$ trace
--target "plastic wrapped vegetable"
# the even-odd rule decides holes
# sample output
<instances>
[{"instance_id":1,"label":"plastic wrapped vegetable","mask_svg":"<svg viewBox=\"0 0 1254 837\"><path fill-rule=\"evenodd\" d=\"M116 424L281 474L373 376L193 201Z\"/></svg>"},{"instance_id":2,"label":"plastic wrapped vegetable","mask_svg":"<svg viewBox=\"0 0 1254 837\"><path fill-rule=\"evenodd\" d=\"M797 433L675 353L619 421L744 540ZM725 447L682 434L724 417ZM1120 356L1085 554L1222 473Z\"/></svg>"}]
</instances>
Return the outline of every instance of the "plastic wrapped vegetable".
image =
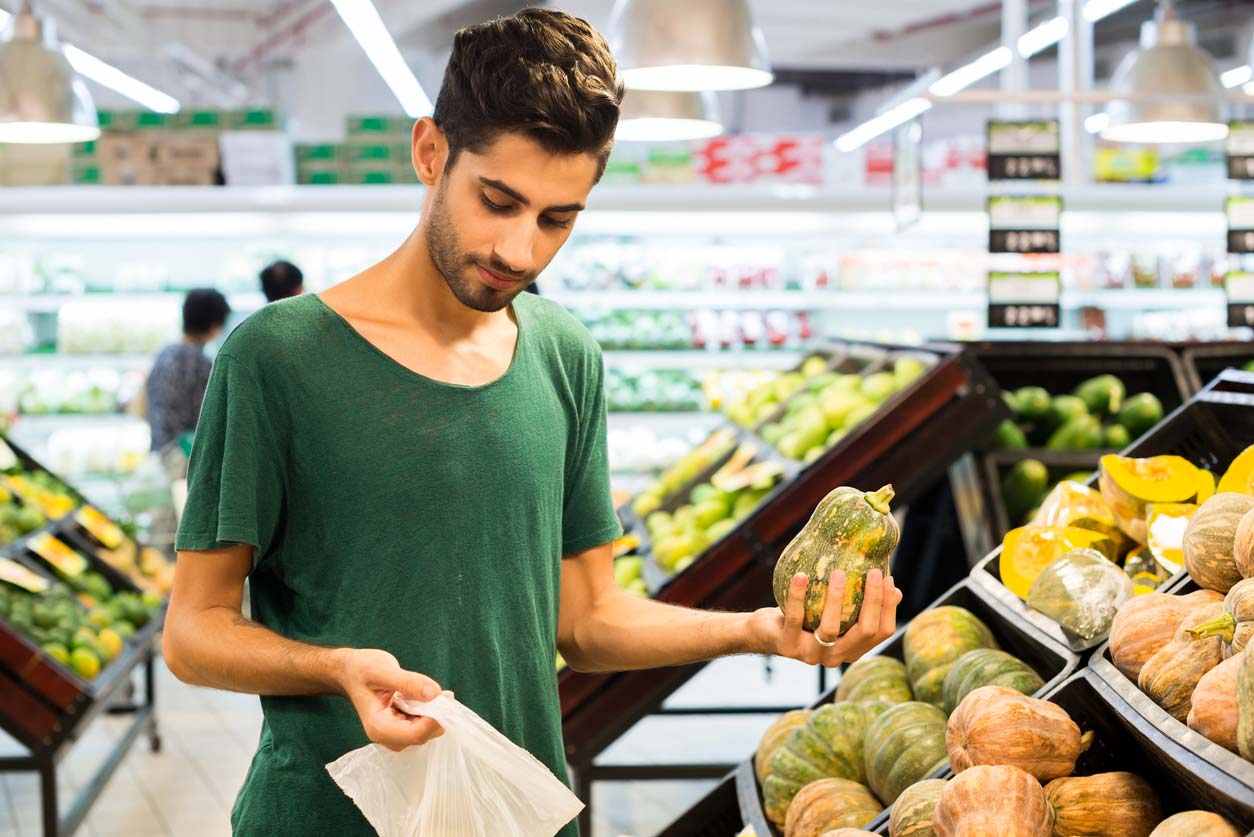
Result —
<instances>
[{"instance_id":1,"label":"plastic wrapped vegetable","mask_svg":"<svg viewBox=\"0 0 1254 837\"><path fill-rule=\"evenodd\" d=\"M1072 550L1045 568L1032 585L1026 600L1028 606L1053 618L1068 630L1086 640L1108 632L1118 608L1134 595L1133 583L1124 571L1096 550L1082 548Z\"/></svg>"},{"instance_id":2,"label":"plastic wrapped vegetable","mask_svg":"<svg viewBox=\"0 0 1254 837\"><path fill-rule=\"evenodd\" d=\"M999 573L1003 584L1020 598L1025 600L1034 581L1046 567L1073 549L1088 548L1096 550L1113 562L1118 557L1117 544L1112 538L1092 530L1075 527L1041 526L1025 526L1010 531L1003 540L1003 548L999 562Z\"/></svg>"},{"instance_id":3,"label":"plastic wrapped vegetable","mask_svg":"<svg viewBox=\"0 0 1254 837\"><path fill-rule=\"evenodd\" d=\"M1099 492L1079 482L1064 479L1053 488L1042 503L1030 524L1044 526L1074 527L1092 530L1110 536L1118 543L1125 539L1109 505Z\"/></svg>"}]
</instances>

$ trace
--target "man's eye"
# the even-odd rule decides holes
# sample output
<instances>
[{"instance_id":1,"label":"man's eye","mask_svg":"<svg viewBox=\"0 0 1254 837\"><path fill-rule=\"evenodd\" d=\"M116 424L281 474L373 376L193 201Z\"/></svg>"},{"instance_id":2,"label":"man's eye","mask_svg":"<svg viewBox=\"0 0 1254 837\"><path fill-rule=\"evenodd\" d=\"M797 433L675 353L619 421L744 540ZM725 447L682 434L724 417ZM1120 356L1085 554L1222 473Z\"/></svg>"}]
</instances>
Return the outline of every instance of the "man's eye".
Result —
<instances>
[{"instance_id":1,"label":"man's eye","mask_svg":"<svg viewBox=\"0 0 1254 837\"><path fill-rule=\"evenodd\" d=\"M541 216L543 224L558 229L564 229L569 227L571 222L569 219L563 221L552 218L548 216Z\"/></svg>"},{"instance_id":2,"label":"man's eye","mask_svg":"<svg viewBox=\"0 0 1254 837\"><path fill-rule=\"evenodd\" d=\"M485 195L481 195L481 200L483 204L489 211L502 214L510 210L509 206L496 203L491 200Z\"/></svg>"}]
</instances>

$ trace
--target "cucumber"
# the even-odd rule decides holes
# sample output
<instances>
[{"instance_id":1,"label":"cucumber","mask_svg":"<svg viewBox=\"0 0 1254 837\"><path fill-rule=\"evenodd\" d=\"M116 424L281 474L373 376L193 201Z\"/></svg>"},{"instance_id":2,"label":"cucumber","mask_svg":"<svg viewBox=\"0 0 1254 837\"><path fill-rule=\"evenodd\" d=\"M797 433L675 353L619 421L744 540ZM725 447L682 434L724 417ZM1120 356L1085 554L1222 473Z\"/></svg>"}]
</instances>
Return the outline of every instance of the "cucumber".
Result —
<instances>
[{"instance_id":1,"label":"cucumber","mask_svg":"<svg viewBox=\"0 0 1254 837\"><path fill-rule=\"evenodd\" d=\"M1117 414L1123 403L1126 392L1123 382L1112 374L1103 374L1085 381L1076 387L1073 394L1085 402L1088 412L1101 416L1109 416Z\"/></svg>"},{"instance_id":2,"label":"cucumber","mask_svg":"<svg viewBox=\"0 0 1254 837\"><path fill-rule=\"evenodd\" d=\"M1010 521L1019 521L1036 504L1049 483L1048 469L1041 461L1033 459L1024 459L1012 466L1002 479L1001 487L1003 501Z\"/></svg>"}]
</instances>

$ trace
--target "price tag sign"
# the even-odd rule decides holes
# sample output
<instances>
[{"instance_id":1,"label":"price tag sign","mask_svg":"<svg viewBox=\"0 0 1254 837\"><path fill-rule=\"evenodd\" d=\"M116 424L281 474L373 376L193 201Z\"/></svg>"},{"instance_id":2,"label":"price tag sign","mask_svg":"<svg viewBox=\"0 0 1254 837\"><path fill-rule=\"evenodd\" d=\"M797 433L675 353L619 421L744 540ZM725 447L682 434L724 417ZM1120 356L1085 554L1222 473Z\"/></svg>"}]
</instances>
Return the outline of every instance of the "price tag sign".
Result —
<instances>
[{"instance_id":1,"label":"price tag sign","mask_svg":"<svg viewBox=\"0 0 1254 837\"><path fill-rule=\"evenodd\" d=\"M989 181L1020 180L1058 180L1061 175L1059 120L1011 121L989 120L987 131L987 169Z\"/></svg>"},{"instance_id":2,"label":"price tag sign","mask_svg":"<svg viewBox=\"0 0 1254 837\"><path fill-rule=\"evenodd\" d=\"M1057 271L1029 273L1009 272L990 272L988 279L988 327L993 328L1057 328L1060 323L1060 275Z\"/></svg>"},{"instance_id":3,"label":"price tag sign","mask_svg":"<svg viewBox=\"0 0 1254 837\"><path fill-rule=\"evenodd\" d=\"M1062 200L1057 196L989 196L988 201L989 227L989 253L1060 253L1060 227Z\"/></svg>"},{"instance_id":4,"label":"price tag sign","mask_svg":"<svg viewBox=\"0 0 1254 837\"><path fill-rule=\"evenodd\" d=\"M1254 253L1254 198L1248 197L1230 197L1226 199L1225 210L1228 227L1228 254L1234 254Z\"/></svg>"},{"instance_id":5,"label":"price tag sign","mask_svg":"<svg viewBox=\"0 0 1254 837\"><path fill-rule=\"evenodd\" d=\"M1231 272L1225 275L1225 290L1227 298L1228 318L1228 326L1233 327L1254 327L1254 272Z\"/></svg>"},{"instance_id":6,"label":"price tag sign","mask_svg":"<svg viewBox=\"0 0 1254 837\"><path fill-rule=\"evenodd\" d=\"M918 221L921 216L922 204L921 150L922 130L920 121L916 119L899 127L894 131L893 188L893 209L898 231L904 230Z\"/></svg>"},{"instance_id":7,"label":"price tag sign","mask_svg":"<svg viewBox=\"0 0 1254 837\"><path fill-rule=\"evenodd\" d=\"M1225 142L1228 177L1235 180L1254 180L1254 122L1242 121L1229 122L1229 132Z\"/></svg>"}]
</instances>

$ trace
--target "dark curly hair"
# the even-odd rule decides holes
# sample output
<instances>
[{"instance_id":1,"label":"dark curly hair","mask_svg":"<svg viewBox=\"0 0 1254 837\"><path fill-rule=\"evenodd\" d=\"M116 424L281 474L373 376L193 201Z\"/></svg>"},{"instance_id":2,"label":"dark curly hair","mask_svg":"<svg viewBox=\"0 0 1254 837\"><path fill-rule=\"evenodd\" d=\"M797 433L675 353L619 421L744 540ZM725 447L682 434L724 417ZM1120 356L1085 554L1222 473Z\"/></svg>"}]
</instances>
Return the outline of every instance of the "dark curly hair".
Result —
<instances>
[{"instance_id":1,"label":"dark curly hair","mask_svg":"<svg viewBox=\"0 0 1254 837\"><path fill-rule=\"evenodd\" d=\"M506 132L523 133L554 154L591 153L598 159L598 180L609 157L624 90L615 61L603 36L585 21L559 11L529 7L511 17L502 17L457 31L432 118L445 134L450 147L449 168L463 149L478 151Z\"/></svg>"}]
</instances>

